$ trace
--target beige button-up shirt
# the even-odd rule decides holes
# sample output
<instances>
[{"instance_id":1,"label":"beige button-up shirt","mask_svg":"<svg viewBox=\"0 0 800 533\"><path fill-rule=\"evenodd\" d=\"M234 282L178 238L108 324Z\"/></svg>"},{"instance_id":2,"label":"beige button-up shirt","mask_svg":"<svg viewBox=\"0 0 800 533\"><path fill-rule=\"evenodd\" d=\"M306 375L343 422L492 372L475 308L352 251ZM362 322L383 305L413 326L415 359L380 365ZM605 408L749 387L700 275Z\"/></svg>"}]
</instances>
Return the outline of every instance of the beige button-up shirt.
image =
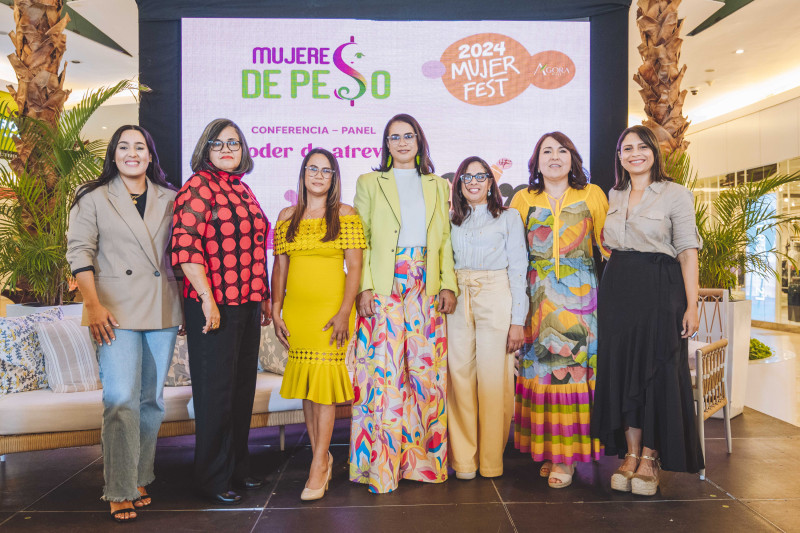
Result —
<instances>
[{"instance_id":1,"label":"beige button-up shirt","mask_svg":"<svg viewBox=\"0 0 800 533\"><path fill-rule=\"evenodd\" d=\"M646 188L640 201L632 210L631 215L627 216L630 188L621 191L613 189L609 191L609 208L603 231L603 241L606 247L615 250L664 253L674 258L684 250L692 248L700 249L703 245L696 226L693 193L686 188L674 182L663 181L652 183Z\"/></svg>"}]
</instances>

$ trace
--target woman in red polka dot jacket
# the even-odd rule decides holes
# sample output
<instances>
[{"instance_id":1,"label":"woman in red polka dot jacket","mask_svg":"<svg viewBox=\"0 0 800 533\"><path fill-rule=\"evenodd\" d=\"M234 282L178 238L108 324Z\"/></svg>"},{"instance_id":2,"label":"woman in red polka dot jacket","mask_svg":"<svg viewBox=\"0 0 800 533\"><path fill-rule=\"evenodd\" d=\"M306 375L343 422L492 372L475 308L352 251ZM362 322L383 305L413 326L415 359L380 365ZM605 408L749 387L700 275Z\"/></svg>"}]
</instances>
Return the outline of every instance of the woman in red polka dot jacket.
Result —
<instances>
[{"instance_id":1,"label":"woman in red polka dot jacket","mask_svg":"<svg viewBox=\"0 0 800 533\"><path fill-rule=\"evenodd\" d=\"M194 174L185 182L176 199L173 220L172 247L172 265L181 267L185 275L184 306L196 425L196 438L194 475L198 490L218 503L233 505L240 503L241 497L232 488L254 489L263 485L262 481L249 475L248 437L256 383L257 364L261 327L271 322L271 309L266 268L266 239L270 225L250 188L242 182L243 175L250 172L254 165L241 129L229 119L215 119L205 128L192 154L191 167Z\"/></svg>"}]
</instances>

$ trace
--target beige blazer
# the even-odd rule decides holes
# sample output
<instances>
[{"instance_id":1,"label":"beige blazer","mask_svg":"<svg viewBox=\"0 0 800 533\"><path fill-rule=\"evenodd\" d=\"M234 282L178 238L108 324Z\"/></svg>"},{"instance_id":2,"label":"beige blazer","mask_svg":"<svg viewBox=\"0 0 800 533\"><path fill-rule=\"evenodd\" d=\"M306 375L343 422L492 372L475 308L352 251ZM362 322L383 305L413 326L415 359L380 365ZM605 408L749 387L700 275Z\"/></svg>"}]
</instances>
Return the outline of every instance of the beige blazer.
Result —
<instances>
[{"instance_id":1,"label":"beige blazer","mask_svg":"<svg viewBox=\"0 0 800 533\"><path fill-rule=\"evenodd\" d=\"M178 284L173 273L168 253L175 192L149 182L144 218L140 216L122 180L117 176L108 183L85 195L70 212L67 258L72 271L89 266L95 268L95 282L100 303L108 309L123 329L139 330L162 329L180 325L183 319ZM87 325L87 313L84 307L83 324Z\"/></svg>"}]
</instances>

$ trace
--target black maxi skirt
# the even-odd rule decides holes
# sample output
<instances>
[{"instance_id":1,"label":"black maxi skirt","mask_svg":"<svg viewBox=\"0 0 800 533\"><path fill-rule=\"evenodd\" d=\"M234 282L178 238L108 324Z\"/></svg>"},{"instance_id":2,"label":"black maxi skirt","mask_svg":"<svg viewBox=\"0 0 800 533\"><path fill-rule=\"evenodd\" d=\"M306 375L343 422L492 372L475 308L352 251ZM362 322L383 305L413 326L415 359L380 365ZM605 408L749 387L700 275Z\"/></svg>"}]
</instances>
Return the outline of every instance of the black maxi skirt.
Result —
<instances>
[{"instance_id":1,"label":"black maxi skirt","mask_svg":"<svg viewBox=\"0 0 800 533\"><path fill-rule=\"evenodd\" d=\"M592 437L601 439L606 455L618 455L621 459L628 450L624 433L626 427L642 428L642 445L658 451L664 470L695 473L703 467L703 459L697 432L691 380L688 362L688 341L681 338L682 321L686 308L685 288L680 265L677 260L665 254L614 250L598 287L598 348L595 401L591 418Z\"/></svg>"}]
</instances>

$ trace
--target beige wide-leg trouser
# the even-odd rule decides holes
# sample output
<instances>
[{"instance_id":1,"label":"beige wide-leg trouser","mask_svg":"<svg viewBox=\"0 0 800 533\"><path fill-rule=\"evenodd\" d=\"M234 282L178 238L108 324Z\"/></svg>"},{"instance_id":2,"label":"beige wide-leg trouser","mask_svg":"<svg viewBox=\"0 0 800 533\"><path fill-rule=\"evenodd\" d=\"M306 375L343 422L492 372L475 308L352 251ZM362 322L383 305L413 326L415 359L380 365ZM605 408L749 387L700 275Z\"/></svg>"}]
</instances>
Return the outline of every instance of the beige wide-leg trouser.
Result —
<instances>
[{"instance_id":1,"label":"beige wide-leg trouser","mask_svg":"<svg viewBox=\"0 0 800 533\"><path fill-rule=\"evenodd\" d=\"M466 473L478 471L484 477L495 477L503 474L503 453L509 434L510 424L513 414L513 384L514 356L505 352L511 317L511 294L506 270L483 271L457 270L460 295L455 312L447 317L448 337L448 373L447 410L451 467L458 472Z\"/></svg>"}]
</instances>

